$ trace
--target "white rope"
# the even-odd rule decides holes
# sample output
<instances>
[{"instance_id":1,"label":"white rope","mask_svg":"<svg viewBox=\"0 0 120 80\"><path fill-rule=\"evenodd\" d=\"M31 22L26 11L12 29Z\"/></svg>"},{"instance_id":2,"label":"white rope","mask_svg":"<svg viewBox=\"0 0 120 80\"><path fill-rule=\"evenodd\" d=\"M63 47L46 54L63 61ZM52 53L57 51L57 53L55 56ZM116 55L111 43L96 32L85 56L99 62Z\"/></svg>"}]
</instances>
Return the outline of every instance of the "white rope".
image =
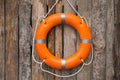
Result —
<instances>
[{"instance_id":1,"label":"white rope","mask_svg":"<svg viewBox=\"0 0 120 80\"><path fill-rule=\"evenodd\" d=\"M42 61L42 64L41 62L40 67L42 71L53 75L57 77L61 77L65 78L70 77L77 75L81 70L82 72L82 68L83 69L85 64L83 63L79 70L76 72L72 74L68 75L59 75L49 71L44 69L43 68L42 66L45 61L46 60Z\"/></svg>"},{"instance_id":2,"label":"white rope","mask_svg":"<svg viewBox=\"0 0 120 80\"><path fill-rule=\"evenodd\" d=\"M57 0L54 5L53 5L45 16L39 17L38 17L35 27L33 38L32 51L32 57L34 61L38 64L41 64L41 62L40 62L35 59L34 52L34 44L35 40L33 39L35 39L35 35L37 30L38 23L40 22L49 15L53 8L55 7L59 0ZM41 20L39 19L42 18ZM39 20L40 20L40 21L39 22Z\"/></svg>"},{"instance_id":3,"label":"white rope","mask_svg":"<svg viewBox=\"0 0 120 80\"><path fill-rule=\"evenodd\" d=\"M55 7L59 0L56 1L55 4L51 8L45 16L42 16L42 19L40 20L40 17L38 17L37 22L36 22L35 31L34 31L34 35L33 35L33 44L32 45L33 45L33 47L32 47L32 57L34 62L36 62L37 64L40 64L40 67L42 71L53 75L58 77L64 77L65 78L65 77L71 77L79 73L79 72L82 71L83 68L85 65L90 65L92 63L93 60L93 46L92 46L92 54L91 54L91 59L90 62L87 63L84 62L84 60L81 59L82 62L83 62L83 63L80 69L76 72L72 74L69 75L65 75L63 76L63 75L59 75L54 73L47 70L43 69L43 63L45 62L45 60L42 61L42 62L38 61L35 59L35 56L34 56L34 42L36 41L34 40L35 39L35 35L37 30L37 27L39 23L40 22L45 19L44 18L46 18L50 13L54 7ZM72 9L77 13L77 15L83 19L82 16L79 14L79 12L73 7L73 5L69 2L69 0L66 1L69 3L70 6L72 7ZM40 20L40 21L39 20Z\"/></svg>"},{"instance_id":4,"label":"white rope","mask_svg":"<svg viewBox=\"0 0 120 80\"><path fill-rule=\"evenodd\" d=\"M72 9L75 11L75 14L76 12L78 16L82 18L82 17L79 13L71 3L69 0L67 0L67 1Z\"/></svg>"},{"instance_id":5,"label":"white rope","mask_svg":"<svg viewBox=\"0 0 120 80\"><path fill-rule=\"evenodd\" d=\"M76 72L72 74L68 75L59 75L44 69L43 66L42 66L45 61L45 60L42 61L40 65L40 67L42 71L53 75L57 77L61 77L65 78L74 76L81 72L85 65L90 65L92 63L93 59L93 45L92 47L92 51L91 58L90 62L87 63L86 64L82 58L81 60L83 63L79 70Z\"/></svg>"},{"instance_id":6,"label":"white rope","mask_svg":"<svg viewBox=\"0 0 120 80\"><path fill-rule=\"evenodd\" d=\"M32 50L32 57L35 63L36 61L37 64L41 64L41 62L40 62L35 59L34 52L34 44L35 40L33 39L35 39L35 35L37 30L37 28L39 21L39 16L36 23L34 34L33 37Z\"/></svg>"},{"instance_id":7,"label":"white rope","mask_svg":"<svg viewBox=\"0 0 120 80\"><path fill-rule=\"evenodd\" d=\"M93 44L92 46L91 57L90 61L87 63L83 61L86 66L90 65L91 64L93 60L93 54L94 56L93 52L94 54L93 50L94 52L93 48Z\"/></svg>"},{"instance_id":8,"label":"white rope","mask_svg":"<svg viewBox=\"0 0 120 80\"><path fill-rule=\"evenodd\" d=\"M52 6L48 12L44 17L45 18L48 16L55 6L56 6L59 1L60 0L56 0L55 4Z\"/></svg>"}]
</instances>

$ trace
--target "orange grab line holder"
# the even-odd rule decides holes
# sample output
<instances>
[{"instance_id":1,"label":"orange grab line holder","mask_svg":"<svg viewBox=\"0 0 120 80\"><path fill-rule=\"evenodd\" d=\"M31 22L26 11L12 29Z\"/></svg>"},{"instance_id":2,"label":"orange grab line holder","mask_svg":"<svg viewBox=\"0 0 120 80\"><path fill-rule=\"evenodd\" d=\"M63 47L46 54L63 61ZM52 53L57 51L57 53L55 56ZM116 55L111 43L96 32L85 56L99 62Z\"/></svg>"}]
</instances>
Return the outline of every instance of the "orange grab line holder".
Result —
<instances>
[{"instance_id":1,"label":"orange grab line holder","mask_svg":"<svg viewBox=\"0 0 120 80\"><path fill-rule=\"evenodd\" d=\"M36 32L35 39L35 48L37 53L41 60L46 60L43 62L49 66L56 69L71 69L78 66L79 65L87 58L90 52L91 48L91 39L92 39L90 30L87 25L85 21L81 18L75 15L68 13L62 14L64 13L57 13L55 14L54 14L50 16L49 16L42 21L39 25ZM45 42L46 41L46 37L48 33L51 29L57 25L61 24L62 23L64 22L64 23L69 25L71 26L75 29L76 29L80 37L81 42L79 46L79 49L71 56L64 59L62 59L51 54L48 49Z\"/></svg>"}]
</instances>

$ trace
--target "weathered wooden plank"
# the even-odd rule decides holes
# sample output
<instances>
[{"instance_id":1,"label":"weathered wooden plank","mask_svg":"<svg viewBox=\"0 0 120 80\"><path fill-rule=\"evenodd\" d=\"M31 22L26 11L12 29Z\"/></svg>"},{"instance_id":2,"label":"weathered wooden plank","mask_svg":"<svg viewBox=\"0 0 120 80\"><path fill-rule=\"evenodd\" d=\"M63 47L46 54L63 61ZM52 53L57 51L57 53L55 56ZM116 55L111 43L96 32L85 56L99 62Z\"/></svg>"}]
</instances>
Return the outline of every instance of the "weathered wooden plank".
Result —
<instances>
[{"instance_id":1,"label":"weathered wooden plank","mask_svg":"<svg viewBox=\"0 0 120 80\"><path fill-rule=\"evenodd\" d=\"M107 21L106 36L106 80L114 80L114 57L113 59L114 55L113 57L114 53L113 49L114 43L114 0L108 0L106 6L107 4Z\"/></svg>"},{"instance_id":2,"label":"weathered wooden plank","mask_svg":"<svg viewBox=\"0 0 120 80\"><path fill-rule=\"evenodd\" d=\"M55 28L55 56L62 58L62 34L63 30L62 32L62 27L63 26L59 25ZM61 13L62 11L62 1L58 1L60 2L56 5L56 13ZM58 74L62 74L62 71L60 70L55 70L55 73ZM55 76L55 80L62 80L62 78L56 77Z\"/></svg>"},{"instance_id":3,"label":"weathered wooden plank","mask_svg":"<svg viewBox=\"0 0 120 80\"><path fill-rule=\"evenodd\" d=\"M40 21L41 20L43 16L46 12L47 7L46 9L46 2L47 4L46 0L32 0L32 22L33 34L34 36L34 29L35 31L36 24L38 20L38 17ZM45 73L40 70L40 65L36 63L33 61L32 64L32 80L46 80L46 77ZM37 53L36 54L34 50L35 59L36 58L39 62L40 60L38 56Z\"/></svg>"},{"instance_id":4,"label":"weathered wooden plank","mask_svg":"<svg viewBox=\"0 0 120 80\"><path fill-rule=\"evenodd\" d=\"M115 36L115 41L114 54L115 52L114 57L114 67L115 73L114 80L120 80L120 30L119 32L120 28L120 1L119 0L115 0L115 33L116 31Z\"/></svg>"},{"instance_id":5,"label":"weathered wooden plank","mask_svg":"<svg viewBox=\"0 0 120 80\"><path fill-rule=\"evenodd\" d=\"M51 54L55 55L55 28L53 28L53 29L49 31L47 38L48 40L48 45L47 43L48 47L48 48L51 53ZM47 6L48 8L47 13L49 11L55 2L55 0L47 0ZM49 74L46 75L47 79L48 80L54 80L54 76ZM51 67L46 66L47 70L52 71L50 72L54 72L54 69L50 68ZM48 14L50 15L54 13L55 12L55 8Z\"/></svg>"},{"instance_id":6,"label":"weathered wooden plank","mask_svg":"<svg viewBox=\"0 0 120 80\"><path fill-rule=\"evenodd\" d=\"M18 0L5 0L5 13L6 19L5 17L6 21L6 68L5 66L6 73L5 73L6 75L5 80L18 80Z\"/></svg>"},{"instance_id":7,"label":"weathered wooden plank","mask_svg":"<svg viewBox=\"0 0 120 80\"><path fill-rule=\"evenodd\" d=\"M48 80L48 76L47 78L48 73L47 75L44 71L43 73L40 69L40 80ZM44 9L44 15L46 15L47 11L47 0L43 0L45 1L41 0L41 3L43 3ZM44 67L45 69L46 64ZM41 9L40 8L40 10L41 10ZM46 40L47 40L47 39L46 38ZM46 43L46 45L47 45L47 44Z\"/></svg>"},{"instance_id":8,"label":"weathered wooden plank","mask_svg":"<svg viewBox=\"0 0 120 80\"><path fill-rule=\"evenodd\" d=\"M105 55L106 56L105 50L106 40L105 42L106 37L105 39L106 35L105 37L106 33L105 35L106 27L107 11L107 5L106 7L107 3L107 0L101 0L95 1L97 0L92 0L92 24L93 38L94 50L94 54L93 69L93 79L91 80L104 80L106 79L106 75L105 70L106 72L105 67L106 69L105 64L105 59L106 61L105 57L106 59Z\"/></svg>"},{"instance_id":9,"label":"weathered wooden plank","mask_svg":"<svg viewBox=\"0 0 120 80\"><path fill-rule=\"evenodd\" d=\"M4 20L5 20L4 17L5 19L4 14L4 0L0 0L0 65L1 63L0 68L0 80L4 80L4 71L5 73L4 69L5 70L4 66L5 60L5 56L4 58L5 54L5 29L4 25L5 27Z\"/></svg>"},{"instance_id":10,"label":"weathered wooden plank","mask_svg":"<svg viewBox=\"0 0 120 80\"><path fill-rule=\"evenodd\" d=\"M92 9L91 11L92 7L91 9L92 6L91 5L91 0L78 0L77 3L78 7L78 11L81 15L81 16L87 20L86 22L90 29L91 27L91 17L92 19L91 14ZM93 80L91 79L92 77L92 73L91 75L92 71L92 63L91 65L85 66L81 72L77 75L77 80ZM80 40L79 36L77 36L77 50L79 48ZM91 56L89 56L86 61L86 63L90 61L89 60L91 59Z\"/></svg>"},{"instance_id":11,"label":"weathered wooden plank","mask_svg":"<svg viewBox=\"0 0 120 80\"><path fill-rule=\"evenodd\" d=\"M31 69L31 32L32 34L31 29L31 4L30 0L20 0L19 5L19 80L32 80Z\"/></svg>"},{"instance_id":12,"label":"weathered wooden plank","mask_svg":"<svg viewBox=\"0 0 120 80\"><path fill-rule=\"evenodd\" d=\"M75 52L75 43L76 39L75 30L73 28L66 25L64 27L64 57L67 57L71 55ZM67 2L67 1L64 0L63 2L64 6L64 12L67 13L73 13L74 15L74 12L72 8L71 8ZM75 0L74 1L72 0L68 0L71 2L71 5L72 3L75 8ZM71 33L71 34L70 35L70 33Z\"/></svg>"},{"instance_id":13,"label":"weathered wooden plank","mask_svg":"<svg viewBox=\"0 0 120 80\"><path fill-rule=\"evenodd\" d=\"M75 30L71 27L70 27L67 25L65 25L64 28L64 58L68 57L69 56L70 56L75 53L76 49L76 42L77 38L76 37ZM64 10L65 14L66 12L69 13L73 13L74 15L74 12L72 8L70 6L66 0L63 0ZM65 71L63 73L64 75L73 73L75 69L67 71ZM65 78L62 80L76 80L77 76L74 76L69 78ZM74 7L76 7L76 0L69 0Z\"/></svg>"}]
</instances>

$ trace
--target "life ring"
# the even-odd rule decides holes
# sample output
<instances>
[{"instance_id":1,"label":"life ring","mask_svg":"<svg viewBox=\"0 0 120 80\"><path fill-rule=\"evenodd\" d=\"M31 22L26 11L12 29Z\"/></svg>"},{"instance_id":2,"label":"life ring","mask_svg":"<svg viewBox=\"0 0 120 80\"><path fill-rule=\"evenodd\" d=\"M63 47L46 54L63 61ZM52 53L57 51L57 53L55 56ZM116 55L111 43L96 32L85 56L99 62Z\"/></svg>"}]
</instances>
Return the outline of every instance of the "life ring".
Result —
<instances>
[{"instance_id":1,"label":"life ring","mask_svg":"<svg viewBox=\"0 0 120 80\"><path fill-rule=\"evenodd\" d=\"M85 22L79 17L75 15L68 13L62 14L64 13L57 13L55 14L54 14L48 17L41 22L38 27L36 32L35 39L35 45L36 51L41 60L45 60L45 63L49 66L53 68L60 69L70 69L75 67L81 64L83 62L80 60L85 60L89 54L91 47L91 34L90 30ZM55 26L62 23L63 22L71 26L77 30L80 37L81 42L79 46L79 49L71 56L67 58L63 59L62 59L51 54L46 46L45 40L46 42L46 37L49 31Z\"/></svg>"}]
</instances>

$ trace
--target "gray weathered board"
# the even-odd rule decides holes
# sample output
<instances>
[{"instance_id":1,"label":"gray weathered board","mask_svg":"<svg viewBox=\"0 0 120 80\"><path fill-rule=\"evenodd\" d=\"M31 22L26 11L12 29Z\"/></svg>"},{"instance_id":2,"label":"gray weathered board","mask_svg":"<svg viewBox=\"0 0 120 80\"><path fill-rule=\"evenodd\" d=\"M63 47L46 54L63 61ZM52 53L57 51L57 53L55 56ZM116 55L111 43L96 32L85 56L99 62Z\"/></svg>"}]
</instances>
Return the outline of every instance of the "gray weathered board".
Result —
<instances>
[{"instance_id":1,"label":"gray weathered board","mask_svg":"<svg viewBox=\"0 0 120 80\"><path fill-rule=\"evenodd\" d=\"M47 13L55 2L55 0L0 0L0 80L120 80L120 0L69 0L79 13L86 18L88 24L90 29L91 29L93 41L93 47L94 57L93 62L90 66L85 66L83 70L78 74L72 77L68 78L61 78L45 73L40 70L40 66L33 61L32 58L32 41L33 35L35 28L36 22L39 17L41 17ZM56 56L61 57L67 57L73 54L78 48L80 42L79 37L76 31L72 28L67 25L59 25L52 29L49 33L47 39L47 45L51 53ZM56 6L52 11L50 14L53 14L59 12L72 13L76 15L76 14L69 5L66 0L59 0L58 4ZM63 70L62 71L53 69L45 65L44 64L44 68L57 74L66 75L71 74L78 70L80 67L75 68L67 71ZM38 61L40 61L39 58L35 52L35 56ZM91 54L86 61L87 63L90 59Z\"/></svg>"}]
</instances>

